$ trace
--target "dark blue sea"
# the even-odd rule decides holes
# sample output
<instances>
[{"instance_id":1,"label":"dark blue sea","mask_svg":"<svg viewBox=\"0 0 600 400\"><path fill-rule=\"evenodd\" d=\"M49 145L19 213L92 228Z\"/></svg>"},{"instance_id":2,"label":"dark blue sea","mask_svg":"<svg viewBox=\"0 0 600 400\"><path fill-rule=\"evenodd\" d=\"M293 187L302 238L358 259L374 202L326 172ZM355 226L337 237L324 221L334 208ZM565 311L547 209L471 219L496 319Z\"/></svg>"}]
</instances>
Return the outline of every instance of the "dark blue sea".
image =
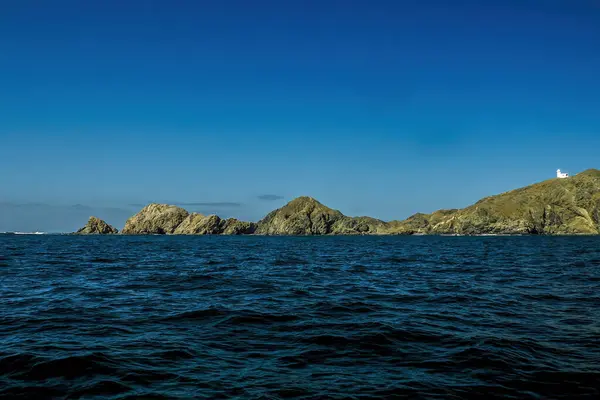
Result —
<instances>
[{"instance_id":1,"label":"dark blue sea","mask_svg":"<svg viewBox=\"0 0 600 400\"><path fill-rule=\"evenodd\" d=\"M110 236L0 235L0 398L65 399L190 399L194 398L287 399L383 399L396 398L451 399L475 398L552 399L600 399L600 237L220 237Z\"/></svg>"}]
</instances>

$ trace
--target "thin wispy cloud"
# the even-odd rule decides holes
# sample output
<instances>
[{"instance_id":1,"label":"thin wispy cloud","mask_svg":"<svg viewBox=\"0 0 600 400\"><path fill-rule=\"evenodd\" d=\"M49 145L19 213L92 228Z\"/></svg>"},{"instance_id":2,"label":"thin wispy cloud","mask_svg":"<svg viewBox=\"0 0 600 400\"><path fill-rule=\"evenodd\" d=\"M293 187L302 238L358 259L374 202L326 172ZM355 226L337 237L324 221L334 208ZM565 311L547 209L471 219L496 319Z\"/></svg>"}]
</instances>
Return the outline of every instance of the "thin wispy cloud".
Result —
<instances>
[{"instance_id":1,"label":"thin wispy cloud","mask_svg":"<svg viewBox=\"0 0 600 400\"><path fill-rule=\"evenodd\" d=\"M17 231L30 232L40 231L47 232L74 232L85 224L90 216L96 216L115 226L121 227L132 214L131 209L114 207L103 205L91 205L79 204L69 205L38 203L18 203L0 202L0 232L13 232Z\"/></svg>"},{"instance_id":2,"label":"thin wispy cloud","mask_svg":"<svg viewBox=\"0 0 600 400\"><path fill-rule=\"evenodd\" d=\"M183 206L206 207L240 207L244 204L237 202L174 202L173 205Z\"/></svg>"},{"instance_id":3,"label":"thin wispy cloud","mask_svg":"<svg viewBox=\"0 0 600 400\"><path fill-rule=\"evenodd\" d=\"M243 204L238 202L226 202L228 201L220 202L187 202L169 201L164 202L159 202L161 203L178 206L185 207L218 207L220 208L225 207L229 207L234 208L243 206ZM144 207L153 202L149 202L145 204L137 203L131 203L127 206L134 207Z\"/></svg>"},{"instance_id":4,"label":"thin wispy cloud","mask_svg":"<svg viewBox=\"0 0 600 400\"><path fill-rule=\"evenodd\" d=\"M277 195L271 194L262 194L264 195L259 195L258 198L259 200L268 201L274 201L279 200L284 198L284 196Z\"/></svg>"}]
</instances>

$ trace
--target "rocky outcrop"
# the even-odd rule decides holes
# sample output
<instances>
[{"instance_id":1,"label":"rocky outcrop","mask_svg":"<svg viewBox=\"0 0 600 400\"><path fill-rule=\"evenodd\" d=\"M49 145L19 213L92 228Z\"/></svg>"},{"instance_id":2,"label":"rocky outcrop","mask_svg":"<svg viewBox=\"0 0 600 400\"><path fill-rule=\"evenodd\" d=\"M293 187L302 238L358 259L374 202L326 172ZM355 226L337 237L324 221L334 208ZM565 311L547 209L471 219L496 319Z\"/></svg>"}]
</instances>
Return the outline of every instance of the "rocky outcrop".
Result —
<instances>
[{"instance_id":1,"label":"rocky outcrop","mask_svg":"<svg viewBox=\"0 0 600 400\"><path fill-rule=\"evenodd\" d=\"M376 234L385 232L387 224L383 221L368 217L358 217L354 218L345 216L339 211L325 206L313 198L309 197L300 197L291 201L283 207L268 214L265 218L258 222L256 233L266 235L315 235L338 234Z\"/></svg>"},{"instance_id":2,"label":"rocky outcrop","mask_svg":"<svg viewBox=\"0 0 600 400\"><path fill-rule=\"evenodd\" d=\"M189 213L184 209L172 205L160 204L150 204L144 208L134 216L128 219L122 231L123 234L170 234L174 233L178 226L188 217Z\"/></svg>"},{"instance_id":3,"label":"rocky outcrop","mask_svg":"<svg viewBox=\"0 0 600 400\"><path fill-rule=\"evenodd\" d=\"M529 186L482 199L473 205L461 210L439 211L434 214L414 216L399 223L402 228L411 229L416 228L416 232L431 234L539 234L549 235L572 234L600 234L600 170L588 170L566 179L552 179ZM415 225L416 220L422 221Z\"/></svg>"},{"instance_id":4,"label":"rocky outcrop","mask_svg":"<svg viewBox=\"0 0 600 400\"><path fill-rule=\"evenodd\" d=\"M386 222L370 217L350 217L326 206L311 197L299 197L269 214L257 223L239 221L233 218L223 219L215 215L190 214L185 210L176 206L161 204L150 204L128 220L122 234L152 234L225 235L259 234L266 235L309 235L400 234L404 235L423 234L459 234L468 235L491 234L543 234L548 235L571 234L600 234L600 170L591 169L566 179L552 179L529 186L494 196L487 197L464 209L441 210L428 214L417 213L403 221ZM77 233L116 233L116 229L100 220L91 217L89 223Z\"/></svg>"},{"instance_id":5,"label":"rocky outcrop","mask_svg":"<svg viewBox=\"0 0 600 400\"><path fill-rule=\"evenodd\" d=\"M174 234L187 235L217 235L221 234L228 235L233 235L250 234L254 233L255 227L254 223L240 221L234 218L224 220L216 215L211 215L207 216L196 213L192 213L175 229Z\"/></svg>"},{"instance_id":6,"label":"rocky outcrop","mask_svg":"<svg viewBox=\"0 0 600 400\"><path fill-rule=\"evenodd\" d=\"M311 197L298 197L279 209L273 211L259 222L256 232L257 234L272 235L322 235L331 233L333 224L344 217L342 213L327 207Z\"/></svg>"},{"instance_id":7,"label":"rocky outcrop","mask_svg":"<svg viewBox=\"0 0 600 400\"><path fill-rule=\"evenodd\" d=\"M389 224L381 220L369 217L349 217L345 216L337 221L333 224L330 234L346 235L361 234L384 234L389 233Z\"/></svg>"},{"instance_id":8,"label":"rocky outcrop","mask_svg":"<svg viewBox=\"0 0 600 400\"><path fill-rule=\"evenodd\" d=\"M566 179L552 179L529 186L494 196L487 197L470 206L463 209L440 210L429 214L418 213L402 221L386 222L368 217L348 217L335 210L328 208L310 197L301 197L274 211L258 223L257 233L266 234L310 235L321 234L455 234L470 235L493 234L539 234L550 235L573 234L600 234L600 170L591 169Z\"/></svg>"},{"instance_id":9,"label":"rocky outcrop","mask_svg":"<svg viewBox=\"0 0 600 400\"><path fill-rule=\"evenodd\" d=\"M450 209L448 210L439 210L430 214L418 213L411 216L405 220L401 221L392 221L388 223L386 227L387 233L392 234L412 235L417 234L429 234L433 226L440 222L444 221L459 210L454 209Z\"/></svg>"},{"instance_id":10,"label":"rocky outcrop","mask_svg":"<svg viewBox=\"0 0 600 400\"><path fill-rule=\"evenodd\" d=\"M255 223L242 221L238 220L234 218L230 218L224 221L222 234L227 235L234 235L251 234L255 233L257 225Z\"/></svg>"},{"instance_id":11,"label":"rocky outcrop","mask_svg":"<svg viewBox=\"0 0 600 400\"><path fill-rule=\"evenodd\" d=\"M221 234L221 219L215 215L206 216L198 213L192 213L185 218L179 226L175 229L174 234L184 234L191 235L196 234L200 235L211 234Z\"/></svg>"},{"instance_id":12,"label":"rocky outcrop","mask_svg":"<svg viewBox=\"0 0 600 400\"><path fill-rule=\"evenodd\" d=\"M91 216L87 223L83 228L80 229L75 233L80 234L117 234L118 230L104 221L98 218Z\"/></svg>"}]
</instances>

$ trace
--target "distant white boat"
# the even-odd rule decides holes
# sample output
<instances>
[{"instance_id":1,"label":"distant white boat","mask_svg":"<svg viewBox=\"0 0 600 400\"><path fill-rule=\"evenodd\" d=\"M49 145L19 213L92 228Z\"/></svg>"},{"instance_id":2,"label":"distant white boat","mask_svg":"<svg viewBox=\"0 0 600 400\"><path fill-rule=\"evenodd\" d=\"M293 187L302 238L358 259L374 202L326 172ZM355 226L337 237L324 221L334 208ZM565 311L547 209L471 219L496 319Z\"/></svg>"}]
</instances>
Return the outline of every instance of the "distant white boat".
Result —
<instances>
[{"instance_id":1,"label":"distant white boat","mask_svg":"<svg viewBox=\"0 0 600 400\"><path fill-rule=\"evenodd\" d=\"M37 232L12 232L16 235L42 235L47 233L45 232L41 232L35 231Z\"/></svg>"}]
</instances>

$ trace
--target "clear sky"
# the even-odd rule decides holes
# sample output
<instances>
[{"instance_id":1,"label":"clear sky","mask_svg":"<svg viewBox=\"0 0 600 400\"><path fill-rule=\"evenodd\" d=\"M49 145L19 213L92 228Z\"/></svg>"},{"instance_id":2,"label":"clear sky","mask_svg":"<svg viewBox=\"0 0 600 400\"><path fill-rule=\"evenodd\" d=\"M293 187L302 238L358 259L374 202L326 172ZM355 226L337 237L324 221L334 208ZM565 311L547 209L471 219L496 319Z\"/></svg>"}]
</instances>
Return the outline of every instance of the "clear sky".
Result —
<instances>
[{"instance_id":1,"label":"clear sky","mask_svg":"<svg viewBox=\"0 0 600 400\"><path fill-rule=\"evenodd\" d=\"M61 1L6 0L0 4L0 230L30 229L59 230L79 227L92 212L121 227L125 217L151 201L185 204L190 210L254 220L296 196L309 195L349 215L369 215L385 219L402 219L415 212L467 206L480 198L553 177L557 168L573 173L600 165L600 3L596 0L563 0L263 1Z\"/></svg>"}]
</instances>

